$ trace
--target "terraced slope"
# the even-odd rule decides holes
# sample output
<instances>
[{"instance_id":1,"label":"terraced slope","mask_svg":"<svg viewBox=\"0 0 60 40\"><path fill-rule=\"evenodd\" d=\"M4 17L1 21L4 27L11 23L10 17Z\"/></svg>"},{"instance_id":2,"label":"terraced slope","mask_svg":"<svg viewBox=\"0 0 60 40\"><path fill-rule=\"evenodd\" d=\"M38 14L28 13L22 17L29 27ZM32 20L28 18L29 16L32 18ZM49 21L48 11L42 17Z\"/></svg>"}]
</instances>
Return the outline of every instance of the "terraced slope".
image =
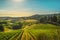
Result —
<instances>
[{"instance_id":1,"label":"terraced slope","mask_svg":"<svg viewBox=\"0 0 60 40\"><path fill-rule=\"evenodd\" d=\"M24 28L19 30L15 30L10 32L0 32L0 40L60 40L60 27L58 26L53 25L49 24L44 25L46 24L39 24L41 25L38 24L36 25L27 26Z\"/></svg>"}]
</instances>

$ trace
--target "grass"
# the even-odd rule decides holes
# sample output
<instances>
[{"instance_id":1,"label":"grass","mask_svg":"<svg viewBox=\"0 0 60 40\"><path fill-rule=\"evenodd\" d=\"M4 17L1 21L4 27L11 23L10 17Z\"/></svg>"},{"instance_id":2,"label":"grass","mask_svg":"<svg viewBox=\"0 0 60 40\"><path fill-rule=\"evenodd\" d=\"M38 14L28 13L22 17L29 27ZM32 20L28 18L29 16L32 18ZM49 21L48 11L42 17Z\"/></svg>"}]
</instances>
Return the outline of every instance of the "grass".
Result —
<instances>
[{"instance_id":1,"label":"grass","mask_svg":"<svg viewBox=\"0 0 60 40\"><path fill-rule=\"evenodd\" d=\"M15 38L15 37L21 33L21 30L14 30L16 31L6 32L0 32L0 40L11 40Z\"/></svg>"},{"instance_id":2,"label":"grass","mask_svg":"<svg viewBox=\"0 0 60 40\"><path fill-rule=\"evenodd\" d=\"M21 30L13 30L9 32L0 32L0 40L60 40L60 26L58 26L50 24L33 24L35 25L27 26L23 29Z\"/></svg>"},{"instance_id":3,"label":"grass","mask_svg":"<svg viewBox=\"0 0 60 40\"><path fill-rule=\"evenodd\" d=\"M47 30L49 29L43 29L45 30L40 29L42 30L36 29L37 30L34 29L30 29L32 30L28 30L35 36L36 40L60 40L59 38L60 34L58 34L58 30L60 32L59 30L51 29Z\"/></svg>"},{"instance_id":4,"label":"grass","mask_svg":"<svg viewBox=\"0 0 60 40\"><path fill-rule=\"evenodd\" d=\"M60 26L58 26L50 24L36 24L32 25L26 29L60 29Z\"/></svg>"}]
</instances>

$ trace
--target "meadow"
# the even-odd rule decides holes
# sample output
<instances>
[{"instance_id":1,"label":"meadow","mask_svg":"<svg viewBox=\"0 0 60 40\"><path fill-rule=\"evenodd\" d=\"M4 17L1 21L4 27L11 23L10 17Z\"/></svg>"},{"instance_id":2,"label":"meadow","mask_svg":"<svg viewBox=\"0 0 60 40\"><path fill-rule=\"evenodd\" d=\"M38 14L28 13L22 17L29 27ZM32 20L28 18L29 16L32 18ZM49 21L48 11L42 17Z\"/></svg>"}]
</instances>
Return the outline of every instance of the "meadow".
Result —
<instances>
[{"instance_id":1,"label":"meadow","mask_svg":"<svg viewBox=\"0 0 60 40\"><path fill-rule=\"evenodd\" d=\"M0 32L0 40L60 40L60 26L58 26L50 24L34 24L30 26L27 26L24 28L17 30L13 30L9 32Z\"/></svg>"}]
</instances>

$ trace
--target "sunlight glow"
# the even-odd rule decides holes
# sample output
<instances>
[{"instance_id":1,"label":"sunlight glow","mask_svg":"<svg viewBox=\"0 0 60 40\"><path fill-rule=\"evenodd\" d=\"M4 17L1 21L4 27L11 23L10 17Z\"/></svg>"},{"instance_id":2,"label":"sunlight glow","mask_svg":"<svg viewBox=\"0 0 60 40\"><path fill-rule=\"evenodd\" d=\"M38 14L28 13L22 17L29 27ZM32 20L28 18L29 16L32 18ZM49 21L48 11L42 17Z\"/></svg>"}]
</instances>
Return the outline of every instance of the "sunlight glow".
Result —
<instances>
[{"instance_id":1,"label":"sunlight glow","mask_svg":"<svg viewBox=\"0 0 60 40\"><path fill-rule=\"evenodd\" d=\"M0 10L0 17L26 17L34 15L31 13L33 12L28 12L20 11L22 12L18 11L14 11L10 10L12 11L6 10Z\"/></svg>"},{"instance_id":2,"label":"sunlight glow","mask_svg":"<svg viewBox=\"0 0 60 40\"><path fill-rule=\"evenodd\" d=\"M14 2L18 2L16 3L26 1L24 0L11 0Z\"/></svg>"}]
</instances>

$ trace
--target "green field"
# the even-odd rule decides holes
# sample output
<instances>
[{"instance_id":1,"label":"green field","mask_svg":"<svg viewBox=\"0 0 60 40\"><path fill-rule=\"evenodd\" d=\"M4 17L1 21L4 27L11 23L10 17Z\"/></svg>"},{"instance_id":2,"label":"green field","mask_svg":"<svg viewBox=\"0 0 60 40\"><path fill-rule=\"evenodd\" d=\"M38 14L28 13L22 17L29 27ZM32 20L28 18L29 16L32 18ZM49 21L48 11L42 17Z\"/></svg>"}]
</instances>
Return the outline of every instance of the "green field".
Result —
<instances>
[{"instance_id":1,"label":"green field","mask_svg":"<svg viewBox=\"0 0 60 40\"><path fill-rule=\"evenodd\" d=\"M26 27L19 30L13 30L9 32L0 32L0 40L60 40L60 27L55 25L49 24L33 24L35 25L27 26Z\"/></svg>"}]
</instances>

